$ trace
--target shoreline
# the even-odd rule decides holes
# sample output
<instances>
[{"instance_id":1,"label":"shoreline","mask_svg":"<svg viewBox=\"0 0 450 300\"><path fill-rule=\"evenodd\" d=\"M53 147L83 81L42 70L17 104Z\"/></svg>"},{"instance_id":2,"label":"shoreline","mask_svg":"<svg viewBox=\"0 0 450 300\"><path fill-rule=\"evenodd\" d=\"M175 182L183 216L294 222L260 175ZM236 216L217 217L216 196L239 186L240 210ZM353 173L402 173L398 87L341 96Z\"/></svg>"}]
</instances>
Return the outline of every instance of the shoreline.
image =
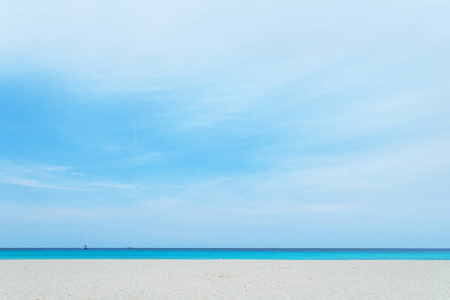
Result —
<instances>
[{"instance_id":1,"label":"shoreline","mask_svg":"<svg viewBox=\"0 0 450 300\"><path fill-rule=\"evenodd\" d=\"M444 260L248 260L220 259L215 260L119 259L67 259L25 260L0 260L0 299L7 299L141 299L145 298L156 299L226 299L235 298L258 299L290 298L301 299L338 299L355 298L378 299L446 299L450 293L450 261Z\"/></svg>"},{"instance_id":2,"label":"shoreline","mask_svg":"<svg viewBox=\"0 0 450 300\"><path fill-rule=\"evenodd\" d=\"M245 249L234 249L199 248L187 249L183 248L163 249L156 248L144 249L139 248L133 249L101 249L93 248L86 251L79 249L70 249L53 248L49 249L0 249L0 260L3 259L183 259L206 260L212 259L267 260L450 260L450 249L283 249Z\"/></svg>"}]
</instances>

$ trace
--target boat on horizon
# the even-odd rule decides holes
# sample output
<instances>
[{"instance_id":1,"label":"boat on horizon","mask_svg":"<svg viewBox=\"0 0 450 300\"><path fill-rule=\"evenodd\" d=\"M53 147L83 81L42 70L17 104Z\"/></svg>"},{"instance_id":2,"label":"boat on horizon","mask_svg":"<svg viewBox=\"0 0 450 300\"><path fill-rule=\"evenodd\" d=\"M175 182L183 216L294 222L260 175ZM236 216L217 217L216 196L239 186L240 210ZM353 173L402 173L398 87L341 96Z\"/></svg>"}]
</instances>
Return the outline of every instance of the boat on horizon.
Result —
<instances>
[{"instance_id":1,"label":"boat on horizon","mask_svg":"<svg viewBox=\"0 0 450 300\"><path fill-rule=\"evenodd\" d=\"M84 245L85 244L82 249L82 250L86 250L88 249L87 244L87 221L85 221L85 241Z\"/></svg>"}]
</instances>

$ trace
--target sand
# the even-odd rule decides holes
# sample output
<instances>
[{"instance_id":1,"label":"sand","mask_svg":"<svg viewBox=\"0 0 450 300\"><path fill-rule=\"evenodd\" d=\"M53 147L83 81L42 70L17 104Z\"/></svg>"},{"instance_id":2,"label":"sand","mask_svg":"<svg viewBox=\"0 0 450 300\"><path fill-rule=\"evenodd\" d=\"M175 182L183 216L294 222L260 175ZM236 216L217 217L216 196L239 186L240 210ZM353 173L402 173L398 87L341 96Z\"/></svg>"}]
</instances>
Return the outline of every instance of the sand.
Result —
<instances>
[{"instance_id":1,"label":"sand","mask_svg":"<svg viewBox=\"0 0 450 300\"><path fill-rule=\"evenodd\" d=\"M0 299L238 299L450 299L450 261L282 261L260 260L0 260Z\"/></svg>"}]
</instances>

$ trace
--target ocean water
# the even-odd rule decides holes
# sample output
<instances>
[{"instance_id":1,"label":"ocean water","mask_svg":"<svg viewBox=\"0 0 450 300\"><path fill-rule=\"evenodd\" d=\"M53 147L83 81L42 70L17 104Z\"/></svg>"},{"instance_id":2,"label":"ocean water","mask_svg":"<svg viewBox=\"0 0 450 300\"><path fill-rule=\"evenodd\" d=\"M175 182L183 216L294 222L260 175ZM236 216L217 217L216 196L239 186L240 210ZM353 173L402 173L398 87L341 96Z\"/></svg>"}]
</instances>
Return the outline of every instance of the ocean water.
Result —
<instances>
[{"instance_id":1,"label":"ocean water","mask_svg":"<svg viewBox=\"0 0 450 300\"><path fill-rule=\"evenodd\" d=\"M19 259L187 259L194 260L217 259L289 260L450 260L450 249L258 249L155 249L134 248L132 249L102 249L98 248L85 250L79 249L59 249L55 248L47 249L12 249L0 248L0 259L4 260Z\"/></svg>"}]
</instances>

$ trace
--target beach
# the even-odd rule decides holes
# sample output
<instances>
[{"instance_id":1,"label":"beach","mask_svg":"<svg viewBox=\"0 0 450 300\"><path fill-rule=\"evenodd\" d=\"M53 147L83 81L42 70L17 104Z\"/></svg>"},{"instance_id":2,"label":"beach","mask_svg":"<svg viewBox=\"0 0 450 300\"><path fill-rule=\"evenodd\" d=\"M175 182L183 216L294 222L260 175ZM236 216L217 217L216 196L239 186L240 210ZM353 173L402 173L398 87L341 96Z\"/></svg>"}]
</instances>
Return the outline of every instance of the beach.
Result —
<instances>
[{"instance_id":1,"label":"beach","mask_svg":"<svg viewBox=\"0 0 450 300\"><path fill-rule=\"evenodd\" d=\"M450 261L437 260L433 261L405 260L344 260L338 261L286 260L0 260L0 299L169 299L367 299L448 299L450 295Z\"/></svg>"}]
</instances>

